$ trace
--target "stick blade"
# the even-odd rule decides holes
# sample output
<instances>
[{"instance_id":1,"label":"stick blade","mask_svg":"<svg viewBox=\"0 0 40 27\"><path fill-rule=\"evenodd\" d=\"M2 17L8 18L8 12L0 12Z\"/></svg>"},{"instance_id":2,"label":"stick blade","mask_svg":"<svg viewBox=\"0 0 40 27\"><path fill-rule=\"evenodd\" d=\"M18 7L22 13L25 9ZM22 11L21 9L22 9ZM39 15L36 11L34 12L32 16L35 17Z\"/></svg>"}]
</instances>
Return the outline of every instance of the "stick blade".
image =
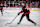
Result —
<instances>
[{"instance_id":1,"label":"stick blade","mask_svg":"<svg viewBox=\"0 0 40 27\"><path fill-rule=\"evenodd\" d=\"M9 25L10 24L12 23L6 23L5 26Z\"/></svg>"},{"instance_id":2,"label":"stick blade","mask_svg":"<svg viewBox=\"0 0 40 27\"><path fill-rule=\"evenodd\" d=\"M10 24L12 23L8 23L6 24Z\"/></svg>"}]
</instances>

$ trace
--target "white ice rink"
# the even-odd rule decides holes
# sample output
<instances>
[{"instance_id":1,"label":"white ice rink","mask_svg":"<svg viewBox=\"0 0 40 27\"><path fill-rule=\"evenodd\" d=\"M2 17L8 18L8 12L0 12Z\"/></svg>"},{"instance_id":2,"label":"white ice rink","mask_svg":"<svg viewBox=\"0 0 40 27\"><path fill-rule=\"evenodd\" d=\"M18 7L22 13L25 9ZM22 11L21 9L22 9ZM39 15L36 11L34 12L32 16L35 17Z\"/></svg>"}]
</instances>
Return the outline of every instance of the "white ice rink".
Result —
<instances>
[{"instance_id":1,"label":"white ice rink","mask_svg":"<svg viewBox=\"0 0 40 27\"><path fill-rule=\"evenodd\" d=\"M2 16L0 11L0 27L35 27L40 27L40 11L31 11L30 15L30 19L37 23L37 24L38 25L34 26L34 24L33 24L26 19L26 16L24 17L20 25L17 25L17 23L18 23L20 19L22 14L21 14L14 20L12 24L8 24L5 26L5 24L11 22L16 16L19 11L17 11L5 10L6 12L3 12L4 15ZM9 12L11 14L8 14ZM8 13L6 13L7 11Z\"/></svg>"}]
</instances>

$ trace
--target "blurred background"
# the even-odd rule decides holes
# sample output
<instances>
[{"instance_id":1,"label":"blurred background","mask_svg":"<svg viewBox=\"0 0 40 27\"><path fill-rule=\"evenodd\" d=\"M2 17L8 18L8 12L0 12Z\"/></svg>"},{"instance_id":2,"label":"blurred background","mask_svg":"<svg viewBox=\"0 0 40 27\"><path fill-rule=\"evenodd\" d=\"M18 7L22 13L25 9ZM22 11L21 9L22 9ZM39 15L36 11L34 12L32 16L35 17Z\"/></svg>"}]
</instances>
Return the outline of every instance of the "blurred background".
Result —
<instances>
[{"instance_id":1,"label":"blurred background","mask_svg":"<svg viewBox=\"0 0 40 27\"><path fill-rule=\"evenodd\" d=\"M0 0L0 4L3 4L3 6L8 7L22 7L21 4L23 1L25 3L27 8L40 8L40 0Z\"/></svg>"}]
</instances>

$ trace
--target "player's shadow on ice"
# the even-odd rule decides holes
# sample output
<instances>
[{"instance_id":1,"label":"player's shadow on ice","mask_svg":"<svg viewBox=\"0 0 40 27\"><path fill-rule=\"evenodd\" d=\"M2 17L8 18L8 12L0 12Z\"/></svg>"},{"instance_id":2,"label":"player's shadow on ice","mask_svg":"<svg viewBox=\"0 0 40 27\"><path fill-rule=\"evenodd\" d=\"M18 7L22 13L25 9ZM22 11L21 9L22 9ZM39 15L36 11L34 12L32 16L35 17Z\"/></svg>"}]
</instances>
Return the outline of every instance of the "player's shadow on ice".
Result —
<instances>
[{"instance_id":1,"label":"player's shadow on ice","mask_svg":"<svg viewBox=\"0 0 40 27\"><path fill-rule=\"evenodd\" d=\"M12 24L14 25L9 25L9 27L18 27L20 25L16 24Z\"/></svg>"},{"instance_id":2,"label":"player's shadow on ice","mask_svg":"<svg viewBox=\"0 0 40 27\"><path fill-rule=\"evenodd\" d=\"M35 27L35 25L25 24L18 24L20 25L16 24L11 24L7 27L33 27L31 26ZM36 27L40 26L40 25L36 25Z\"/></svg>"},{"instance_id":3,"label":"player's shadow on ice","mask_svg":"<svg viewBox=\"0 0 40 27\"><path fill-rule=\"evenodd\" d=\"M9 25L9 27L22 27L26 26L24 27L31 26L35 26L33 25L26 25L20 24L22 25L18 24L20 25L16 24L13 24L15 25Z\"/></svg>"}]
</instances>

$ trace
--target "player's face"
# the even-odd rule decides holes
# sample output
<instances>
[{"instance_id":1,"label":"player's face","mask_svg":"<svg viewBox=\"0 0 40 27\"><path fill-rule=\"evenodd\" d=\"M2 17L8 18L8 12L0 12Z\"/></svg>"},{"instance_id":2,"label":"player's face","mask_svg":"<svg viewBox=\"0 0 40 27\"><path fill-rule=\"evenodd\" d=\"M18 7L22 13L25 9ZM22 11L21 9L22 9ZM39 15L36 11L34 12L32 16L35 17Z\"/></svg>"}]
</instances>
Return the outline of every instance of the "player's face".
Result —
<instances>
[{"instance_id":1,"label":"player's face","mask_svg":"<svg viewBox=\"0 0 40 27\"><path fill-rule=\"evenodd\" d=\"M24 6L26 5L22 3L22 6Z\"/></svg>"},{"instance_id":2,"label":"player's face","mask_svg":"<svg viewBox=\"0 0 40 27\"><path fill-rule=\"evenodd\" d=\"M0 5L3 6L3 4Z\"/></svg>"}]
</instances>

